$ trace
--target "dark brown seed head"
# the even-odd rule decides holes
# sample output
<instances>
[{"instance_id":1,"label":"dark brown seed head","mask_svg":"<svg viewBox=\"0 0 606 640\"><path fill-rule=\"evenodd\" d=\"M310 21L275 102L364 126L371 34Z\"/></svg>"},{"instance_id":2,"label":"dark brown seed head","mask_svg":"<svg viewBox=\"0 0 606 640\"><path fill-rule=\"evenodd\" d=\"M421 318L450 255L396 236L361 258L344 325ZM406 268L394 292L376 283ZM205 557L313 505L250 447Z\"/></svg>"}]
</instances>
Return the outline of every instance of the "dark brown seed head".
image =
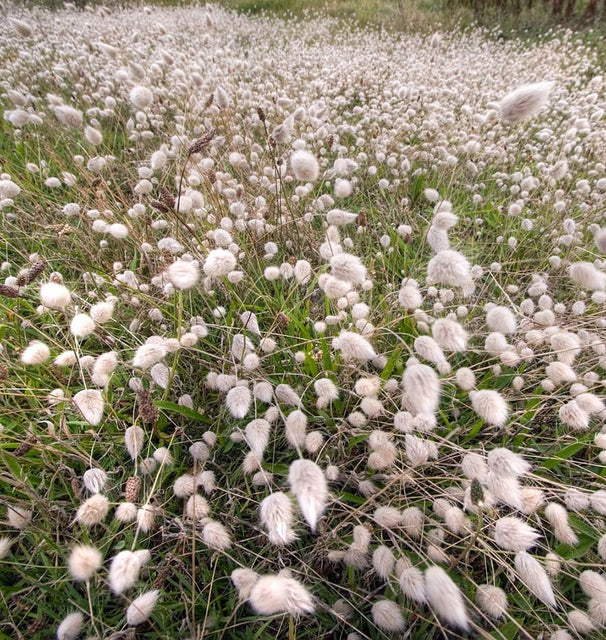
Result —
<instances>
[{"instance_id":1,"label":"dark brown seed head","mask_svg":"<svg viewBox=\"0 0 606 640\"><path fill-rule=\"evenodd\" d=\"M165 204L158 200L155 200L151 202L151 206L155 209L164 213L166 213L170 210Z\"/></svg>"},{"instance_id":2,"label":"dark brown seed head","mask_svg":"<svg viewBox=\"0 0 606 640\"><path fill-rule=\"evenodd\" d=\"M81 485L79 479L75 477L72 477L70 482L71 486L74 496L78 499L80 499L82 494L81 489Z\"/></svg>"},{"instance_id":3,"label":"dark brown seed head","mask_svg":"<svg viewBox=\"0 0 606 640\"><path fill-rule=\"evenodd\" d=\"M258 107L257 109L257 113L260 120L264 123L266 120L266 115L264 111L261 107Z\"/></svg>"},{"instance_id":4,"label":"dark brown seed head","mask_svg":"<svg viewBox=\"0 0 606 640\"><path fill-rule=\"evenodd\" d=\"M126 501L131 502L136 502L139 496L140 491L142 482L140 477L136 476L132 476L127 479L126 483L125 492L125 497Z\"/></svg>"},{"instance_id":5,"label":"dark brown seed head","mask_svg":"<svg viewBox=\"0 0 606 640\"><path fill-rule=\"evenodd\" d=\"M159 416L159 410L155 405L151 396L148 391L142 389L137 392L137 406L138 414L142 421L147 424L155 425Z\"/></svg>"},{"instance_id":6,"label":"dark brown seed head","mask_svg":"<svg viewBox=\"0 0 606 640\"><path fill-rule=\"evenodd\" d=\"M13 455L16 457L22 457L26 455L33 447L37 442L37 438L32 435L27 440L23 442L14 450Z\"/></svg>"},{"instance_id":7,"label":"dark brown seed head","mask_svg":"<svg viewBox=\"0 0 606 640\"><path fill-rule=\"evenodd\" d=\"M41 274L42 274L46 267L46 262L43 260L38 260L34 262L27 272L27 285L33 281Z\"/></svg>"},{"instance_id":8,"label":"dark brown seed head","mask_svg":"<svg viewBox=\"0 0 606 640\"><path fill-rule=\"evenodd\" d=\"M15 287L1 283L0 284L0 295L10 298L19 298L19 290ZM18 286L23 286L22 284Z\"/></svg>"},{"instance_id":9,"label":"dark brown seed head","mask_svg":"<svg viewBox=\"0 0 606 640\"><path fill-rule=\"evenodd\" d=\"M282 330L284 330L289 326L290 320L288 316L282 312L280 312L276 317L276 322L278 327Z\"/></svg>"},{"instance_id":10,"label":"dark brown seed head","mask_svg":"<svg viewBox=\"0 0 606 640\"><path fill-rule=\"evenodd\" d=\"M175 201L173 194L165 187L160 188L160 195L159 199L162 204L169 210L173 209Z\"/></svg>"},{"instance_id":11,"label":"dark brown seed head","mask_svg":"<svg viewBox=\"0 0 606 640\"><path fill-rule=\"evenodd\" d=\"M209 145L215 136L216 130L213 129L206 133L191 144L188 150L188 154L192 155L196 153L200 153L203 149Z\"/></svg>"},{"instance_id":12,"label":"dark brown seed head","mask_svg":"<svg viewBox=\"0 0 606 640\"><path fill-rule=\"evenodd\" d=\"M45 618L41 617L33 620L28 625L26 629L26 634L31 635L37 633L37 631L41 630L47 626L47 622Z\"/></svg>"}]
</instances>

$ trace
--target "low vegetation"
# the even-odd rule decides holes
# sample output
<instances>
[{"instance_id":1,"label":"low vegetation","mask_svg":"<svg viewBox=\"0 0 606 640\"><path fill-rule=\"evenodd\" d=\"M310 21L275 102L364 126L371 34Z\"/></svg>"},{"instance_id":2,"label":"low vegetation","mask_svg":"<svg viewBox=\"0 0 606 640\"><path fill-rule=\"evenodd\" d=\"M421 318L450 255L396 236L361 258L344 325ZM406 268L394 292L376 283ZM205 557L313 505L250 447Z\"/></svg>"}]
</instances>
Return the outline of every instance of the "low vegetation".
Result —
<instances>
[{"instance_id":1,"label":"low vegetation","mask_svg":"<svg viewBox=\"0 0 606 640\"><path fill-rule=\"evenodd\" d=\"M0 43L0 165L1 274L0 291L0 637L5 638L384 638L599 638L606 624L605 466L606 274L606 78L600 71L597 49L566 30L536 42L497 39L486 29L402 33L365 27L341 15L246 15L208 4L202 7L9 9Z\"/></svg>"}]
</instances>

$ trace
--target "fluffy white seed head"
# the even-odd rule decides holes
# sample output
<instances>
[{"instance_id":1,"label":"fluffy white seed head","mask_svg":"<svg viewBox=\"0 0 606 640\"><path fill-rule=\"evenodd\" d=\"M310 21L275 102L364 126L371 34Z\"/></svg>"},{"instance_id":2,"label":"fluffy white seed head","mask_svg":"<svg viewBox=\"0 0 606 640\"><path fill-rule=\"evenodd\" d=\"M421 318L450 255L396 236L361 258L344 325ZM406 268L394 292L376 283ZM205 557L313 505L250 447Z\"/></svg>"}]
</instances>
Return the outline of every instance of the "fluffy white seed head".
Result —
<instances>
[{"instance_id":1,"label":"fluffy white seed head","mask_svg":"<svg viewBox=\"0 0 606 640\"><path fill-rule=\"evenodd\" d=\"M440 396L440 383L436 372L429 366L415 363L407 366L404 372L402 381L407 404L415 413L433 414L438 408Z\"/></svg>"},{"instance_id":2,"label":"fluffy white seed head","mask_svg":"<svg viewBox=\"0 0 606 640\"><path fill-rule=\"evenodd\" d=\"M84 622L84 616L79 612L75 612L66 616L62 621L57 629L56 636L57 634L57 640L75 640L81 632Z\"/></svg>"},{"instance_id":3,"label":"fluffy white seed head","mask_svg":"<svg viewBox=\"0 0 606 640\"><path fill-rule=\"evenodd\" d=\"M266 497L261 503L259 509L260 517L262 525L267 529L269 541L273 544L279 546L285 546L296 540L296 535L292 529L293 511L292 504L287 495L281 492L275 492Z\"/></svg>"},{"instance_id":4,"label":"fluffy white seed head","mask_svg":"<svg viewBox=\"0 0 606 640\"><path fill-rule=\"evenodd\" d=\"M252 399L252 395L248 387L242 386L236 386L229 390L226 397L226 406L232 417L239 419L243 418L247 415L251 405Z\"/></svg>"},{"instance_id":5,"label":"fluffy white seed head","mask_svg":"<svg viewBox=\"0 0 606 640\"><path fill-rule=\"evenodd\" d=\"M435 255L429 262L427 268L427 283L430 284L440 283L457 287L468 287L471 281L471 267L467 259L459 252L452 250L444 250Z\"/></svg>"},{"instance_id":6,"label":"fluffy white seed head","mask_svg":"<svg viewBox=\"0 0 606 640\"><path fill-rule=\"evenodd\" d=\"M130 90L129 97L131 103L138 109L144 110L150 107L153 102L154 97L152 92L149 88L139 85L137 85Z\"/></svg>"},{"instance_id":7,"label":"fluffy white seed head","mask_svg":"<svg viewBox=\"0 0 606 640\"><path fill-rule=\"evenodd\" d=\"M34 339L24 350L21 355L20 360L27 365L38 365L47 361L50 357L50 350L48 346L42 342Z\"/></svg>"},{"instance_id":8,"label":"fluffy white seed head","mask_svg":"<svg viewBox=\"0 0 606 640\"><path fill-rule=\"evenodd\" d=\"M356 285L361 285L366 279L366 269L359 257L343 252L333 256L330 261L332 275L338 279Z\"/></svg>"},{"instance_id":9,"label":"fluffy white seed head","mask_svg":"<svg viewBox=\"0 0 606 640\"><path fill-rule=\"evenodd\" d=\"M401 590L405 597L423 605L427 600L424 575L422 571L416 567L410 566L402 570L398 578L398 582Z\"/></svg>"},{"instance_id":10,"label":"fluffy white seed head","mask_svg":"<svg viewBox=\"0 0 606 640\"><path fill-rule=\"evenodd\" d=\"M315 609L312 596L302 584L293 578L280 575L266 575L259 578L250 591L249 604L258 615L272 615L282 613L288 613L292 615L301 615L312 614Z\"/></svg>"},{"instance_id":11,"label":"fluffy white seed head","mask_svg":"<svg viewBox=\"0 0 606 640\"><path fill-rule=\"evenodd\" d=\"M556 607L556 601L551 582L545 570L535 558L524 551L521 551L516 554L514 563L516 572L519 578L534 595L544 603L552 607Z\"/></svg>"},{"instance_id":12,"label":"fluffy white seed head","mask_svg":"<svg viewBox=\"0 0 606 640\"><path fill-rule=\"evenodd\" d=\"M135 626L143 623L150 617L156 604L160 594L160 590L151 590L141 595L134 599L127 609L126 616L127 624L131 626Z\"/></svg>"},{"instance_id":13,"label":"fluffy white seed head","mask_svg":"<svg viewBox=\"0 0 606 640\"><path fill-rule=\"evenodd\" d=\"M575 262L569 266L569 275L572 280L583 288L597 291L606 289L606 274L598 270L591 262Z\"/></svg>"},{"instance_id":14,"label":"fluffy white seed head","mask_svg":"<svg viewBox=\"0 0 606 640\"><path fill-rule=\"evenodd\" d=\"M512 334L516 332L517 328L517 324L515 316L509 308L502 306L497 306L491 308L486 315L486 322L491 331L499 332L503 334Z\"/></svg>"},{"instance_id":15,"label":"fluffy white seed head","mask_svg":"<svg viewBox=\"0 0 606 640\"><path fill-rule=\"evenodd\" d=\"M95 573L102 566L102 555L98 549L89 545L78 545L72 549L68 561L68 568L71 578L77 581L85 581L90 580Z\"/></svg>"},{"instance_id":16,"label":"fluffy white seed head","mask_svg":"<svg viewBox=\"0 0 606 640\"><path fill-rule=\"evenodd\" d=\"M489 584L483 584L478 587L475 597L475 601L481 611L493 618L498 619L502 617L506 612L508 606L506 593L500 588Z\"/></svg>"},{"instance_id":17,"label":"fluffy white seed head","mask_svg":"<svg viewBox=\"0 0 606 640\"><path fill-rule=\"evenodd\" d=\"M65 285L54 281L50 281L41 285L40 290L40 300L44 307L55 310L63 310L71 303L71 294Z\"/></svg>"},{"instance_id":18,"label":"fluffy white seed head","mask_svg":"<svg viewBox=\"0 0 606 640\"><path fill-rule=\"evenodd\" d=\"M162 344L151 342L141 345L137 350L133 359L132 364L133 367L144 369L150 369L155 364L162 360L167 354L167 348Z\"/></svg>"},{"instance_id":19,"label":"fluffy white seed head","mask_svg":"<svg viewBox=\"0 0 606 640\"><path fill-rule=\"evenodd\" d=\"M19 530L23 530L31 523L33 514L30 510L14 505L7 505L7 519L10 526Z\"/></svg>"},{"instance_id":20,"label":"fluffy white seed head","mask_svg":"<svg viewBox=\"0 0 606 640\"><path fill-rule=\"evenodd\" d=\"M87 336L94 332L95 328L94 320L87 314L83 313L77 313L72 319L70 323L70 331L75 337L82 338Z\"/></svg>"},{"instance_id":21,"label":"fluffy white seed head","mask_svg":"<svg viewBox=\"0 0 606 640\"><path fill-rule=\"evenodd\" d=\"M434 339L440 347L446 351L457 352L465 352L467 348L467 334L464 328L457 321L447 318L442 318L435 321L432 326L432 334Z\"/></svg>"},{"instance_id":22,"label":"fluffy white seed head","mask_svg":"<svg viewBox=\"0 0 606 640\"><path fill-rule=\"evenodd\" d=\"M405 624L402 613L398 605L394 602L390 600L381 600L374 603L371 610L373 621L378 628L388 632L400 632L404 630Z\"/></svg>"},{"instance_id":23,"label":"fluffy white seed head","mask_svg":"<svg viewBox=\"0 0 606 640\"><path fill-rule=\"evenodd\" d=\"M506 423L509 412L508 404L498 391L492 390L479 390L470 392L470 397L473 409L487 424L495 426L501 427Z\"/></svg>"},{"instance_id":24,"label":"fluffy white seed head","mask_svg":"<svg viewBox=\"0 0 606 640\"><path fill-rule=\"evenodd\" d=\"M377 355L374 349L368 340L360 335L350 331L342 330L337 338L333 338L332 345L334 349L339 350L344 361L348 362L352 361L365 362L374 359Z\"/></svg>"},{"instance_id":25,"label":"fluffy white seed head","mask_svg":"<svg viewBox=\"0 0 606 640\"><path fill-rule=\"evenodd\" d=\"M532 548L540 537L538 531L519 518L512 516L501 517L495 524L494 531L494 539L496 543L500 548L512 551L527 551Z\"/></svg>"},{"instance_id":26,"label":"fluffy white seed head","mask_svg":"<svg viewBox=\"0 0 606 640\"><path fill-rule=\"evenodd\" d=\"M212 249L209 253L205 260L203 267L204 273L211 278L216 278L230 274L236 268L236 259L232 252L225 249Z\"/></svg>"},{"instance_id":27,"label":"fluffy white seed head","mask_svg":"<svg viewBox=\"0 0 606 640\"><path fill-rule=\"evenodd\" d=\"M500 116L504 121L514 123L520 122L530 118L540 111L543 105L547 103L551 91L554 85L550 80L538 83L523 85L506 95L502 100L499 109Z\"/></svg>"},{"instance_id":28,"label":"fluffy white seed head","mask_svg":"<svg viewBox=\"0 0 606 640\"><path fill-rule=\"evenodd\" d=\"M195 286L199 279L199 271L197 262L191 261L177 260L168 267L167 271L168 279L175 288L182 290L189 289Z\"/></svg>"},{"instance_id":29,"label":"fluffy white seed head","mask_svg":"<svg viewBox=\"0 0 606 640\"><path fill-rule=\"evenodd\" d=\"M389 578L396 564L396 559L390 548L384 545L380 545L373 551L372 560L373 569L381 579L387 581Z\"/></svg>"},{"instance_id":30,"label":"fluffy white seed head","mask_svg":"<svg viewBox=\"0 0 606 640\"><path fill-rule=\"evenodd\" d=\"M212 520L207 520L202 530L202 540L209 548L220 551L223 551L230 548L232 544L231 535L225 526L219 522Z\"/></svg>"},{"instance_id":31,"label":"fluffy white seed head","mask_svg":"<svg viewBox=\"0 0 606 640\"><path fill-rule=\"evenodd\" d=\"M96 525L103 521L107 515L109 508L109 502L107 497L101 494L95 494L79 506L76 516L77 521L84 526L89 527Z\"/></svg>"},{"instance_id":32,"label":"fluffy white seed head","mask_svg":"<svg viewBox=\"0 0 606 640\"><path fill-rule=\"evenodd\" d=\"M429 605L437 616L441 621L458 629L465 630L469 630L469 621L462 595L459 589L447 573L441 567L431 566L425 572L425 587L427 600Z\"/></svg>"},{"instance_id":33,"label":"fluffy white seed head","mask_svg":"<svg viewBox=\"0 0 606 640\"><path fill-rule=\"evenodd\" d=\"M123 593L132 587L138 579L142 567L150 561L151 557L149 551L145 550L131 551L126 550L120 552L113 558L109 568L108 579L111 590L115 593L119 595Z\"/></svg>"},{"instance_id":34,"label":"fluffy white seed head","mask_svg":"<svg viewBox=\"0 0 606 640\"><path fill-rule=\"evenodd\" d=\"M298 180L306 182L314 182L319 176L319 165L315 156L307 150L300 149L293 152L290 157L290 166L294 177Z\"/></svg>"},{"instance_id":35,"label":"fluffy white seed head","mask_svg":"<svg viewBox=\"0 0 606 640\"><path fill-rule=\"evenodd\" d=\"M100 423L103 417L104 409L104 401L101 392L97 390L82 390L75 394L73 401L74 405L78 410L82 416L90 425L95 426Z\"/></svg>"},{"instance_id":36,"label":"fluffy white seed head","mask_svg":"<svg viewBox=\"0 0 606 640\"><path fill-rule=\"evenodd\" d=\"M324 512L329 497L326 479L320 467L310 460L297 460L290 465L288 478L291 490L296 497L304 517L314 534L318 520Z\"/></svg>"}]
</instances>

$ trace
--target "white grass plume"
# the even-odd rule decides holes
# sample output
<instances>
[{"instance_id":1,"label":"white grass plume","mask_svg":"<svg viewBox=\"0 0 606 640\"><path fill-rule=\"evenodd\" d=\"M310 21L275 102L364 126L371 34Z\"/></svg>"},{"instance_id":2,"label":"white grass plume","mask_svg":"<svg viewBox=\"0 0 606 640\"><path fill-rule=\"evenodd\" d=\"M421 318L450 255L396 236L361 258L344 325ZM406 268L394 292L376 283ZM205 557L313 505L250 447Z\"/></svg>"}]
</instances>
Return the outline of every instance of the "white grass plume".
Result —
<instances>
[{"instance_id":1,"label":"white grass plume","mask_svg":"<svg viewBox=\"0 0 606 640\"><path fill-rule=\"evenodd\" d=\"M507 611L508 605L506 593L500 588L496 586L488 584L483 584L478 586L475 596L475 601L480 610L493 618L498 619L502 617Z\"/></svg>"},{"instance_id":2,"label":"white grass plume","mask_svg":"<svg viewBox=\"0 0 606 640\"><path fill-rule=\"evenodd\" d=\"M70 576L77 581L89 581L102 565L102 556L99 550L95 547L88 545L78 545L71 550L68 562L68 568Z\"/></svg>"},{"instance_id":3,"label":"white grass plume","mask_svg":"<svg viewBox=\"0 0 606 640\"><path fill-rule=\"evenodd\" d=\"M407 403L415 413L420 413L433 414L438 408L440 397L440 383L436 372L429 366L417 363L408 364L404 372L402 381Z\"/></svg>"},{"instance_id":4,"label":"white grass plume","mask_svg":"<svg viewBox=\"0 0 606 640\"><path fill-rule=\"evenodd\" d=\"M506 423L509 412L508 404L498 391L492 390L480 390L476 391L471 391L469 394L474 411L487 423L494 426L502 427Z\"/></svg>"},{"instance_id":5,"label":"white grass plume","mask_svg":"<svg viewBox=\"0 0 606 640\"><path fill-rule=\"evenodd\" d=\"M366 268L358 256L343 252L333 256L330 261L332 275L338 279L356 285L361 285L366 279Z\"/></svg>"},{"instance_id":6,"label":"white grass plume","mask_svg":"<svg viewBox=\"0 0 606 640\"><path fill-rule=\"evenodd\" d=\"M313 182L319 177L319 165L315 156L307 150L300 149L293 152L290 157L290 166L294 177L298 180L306 182Z\"/></svg>"},{"instance_id":7,"label":"white grass plume","mask_svg":"<svg viewBox=\"0 0 606 640\"><path fill-rule=\"evenodd\" d=\"M103 418L104 408L104 401L100 391L96 390L82 390L73 396L73 401L75 406L90 425L95 426L99 424Z\"/></svg>"},{"instance_id":8,"label":"white grass plume","mask_svg":"<svg viewBox=\"0 0 606 640\"><path fill-rule=\"evenodd\" d=\"M132 601L132 602L127 609L126 616L127 624L133 626L141 624L147 620L151 615L156 604L160 594L160 590L152 590L142 594Z\"/></svg>"},{"instance_id":9,"label":"white grass plume","mask_svg":"<svg viewBox=\"0 0 606 640\"><path fill-rule=\"evenodd\" d=\"M325 510L329 495L326 479L320 467L310 460L296 460L290 465L288 478L291 490L297 499L302 513L314 534L317 522Z\"/></svg>"},{"instance_id":10,"label":"white grass plume","mask_svg":"<svg viewBox=\"0 0 606 640\"><path fill-rule=\"evenodd\" d=\"M515 557L515 569L520 579L535 596L544 603L552 607L557 608L556 600L551 582L545 570L535 558L524 551L519 551Z\"/></svg>"},{"instance_id":11,"label":"white grass plume","mask_svg":"<svg viewBox=\"0 0 606 640\"><path fill-rule=\"evenodd\" d=\"M332 342L333 348L339 350L344 361L349 362L355 361L362 362L366 362L375 358L377 354L369 341L360 335L350 331L342 330L338 337L334 338Z\"/></svg>"},{"instance_id":12,"label":"white grass plume","mask_svg":"<svg viewBox=\"0 0 606 640\"><path fill-rule=\"evenodd\" d=\"M432 326L432 336L437 343L443 350L453 352L465 352L467 348L467 341L468 337L464 328L456 321L449 318L436 319Z\"/></svg>"},{"instance_id":13,"label":"white grass plume","mask_svg":"<svg viewBox=\"0 0 606 640\"><path fill-rule=\"evenodd\" d=\"M293 578L280 575L266 575L260 577L251 589L249 600L250 605L258 615L273 615L281 613L288 613L295 616L315 613L315 609L312 596L306 588L298 581Z\"/></svg>"},{"instance_id":14,"label":"white grass plume","mask_svg":"<svg viewBox=\"0 0 606 640\"><path fill-rule=\"evenodd\" d=\"M250 390L245 386L236 386L229 390L226 397L226 406L232 417L239 419L244 418L247 414L250 408L252 400L252 396Z\"/></svg>"},{"instance_id":15,"label":"white grass plume","mask_svg":"<svg viewBox=\"0 0 606 640\"><path fill-rule=\"evenodd\" d=\"M568 513L565 507L557 503L549 503L545 509L545 517L553 527L556 539L561 543L573 546L579 543L578 538L569 524Z\"/></svg>"},{"instance_id":16,"label":"white grass plume","mask_svg":"<svg viewBox=\"0 0 606 640\"><path fill-rule=\"evenodd\" d=\"M133 586L137 580L141 569L151 558L149 551L145 550L131 551L126 550L120 552L113 558L109 568L108 579L111 590L117 594L122 594Z\"/></svg>"},{"instance_id":17,"label":"white grass plume","mask_svg":"<svg viewBox=\"0 0 606 640\"><path fill-rule=\"evenodd\" d=\"M57 629L56 636L57 634L57 640L75 640L82 630L84 622L84 616L79 612L73 612L75 613L68 614L62 621Z\"/></svg>"},{"instance_id":18,"label":"white grass plume","mask_svg":"<svg viewBox=\"0 0 606 640\"><path fill-rule=\"evenodd\" d=\"M429 262L427 268L427 284L433 284L437 283L460 287L468 287L471 282L471 268L467 258L460 253L451 249L438 252Z\"/></svg>"},{"instance_id":19,"label":"white grass plume","mask_svg":"<svg viewBox=\"0 0 606 640\"><path fill-rule=\"evenodd\" d=\"M508 307L500 306L495 306L490 309L486 315L486 322L490 330L504 334L512 334L516 332L517 328L517 322L514 314Z\"/></svg>"},{"instance_id":20,"label":"white grass plume","mask_svg":"<svg viewBox=\"0 0 606 640\"><path fill-rule=\"evenodd\" d=\"M405 597L410 599L418 603L423 604L427 602L427 598L425 586L425 580L423 572L416 567L411 566L402 570L398 578L400 588Z\"/></svg>"},{"instance_id":21,"label":"white grass plume","mask_svg":"<svg viewBox=\"0 0 606 640\"><path fill-rule=\"evenodd\" d=\"M245 429L245 434L246 440L251 450L261 459L269 440L270 428L270 424L265 419L257 418L248 423Z\"/></svg>"},{"instance_id":22,"label":"white grass plume","mask_svg":"<svg viewBox=\"0 0 606 640\"><path fill-rule=\"evenodd\" d=\"M381 600L374 603L371 609L372 618L376 626L385 631L394 633L403 631L405 627L404 619L401 611L397 604L390 600Z\"/></svg>"},{"instance_id":23,"label":"white grass plume","mask_svg":"<svg viewBox=\"0 0 606 640\"><path fill-rule=\"evenodd\" d=\"M501 517L495 524L494 531L494 538L496 543L500 548L513 551L527 551L535 545L540 536L537 530L531 527L521 519L514 516Z\"/></svg>"},{"instance_id":24,"label":"white grass plume","mask_svg":"<svg viewBox=\"0 0 606 640\"><path fill-rule=\"evenodd\" d=\"M285 433L287 440L292 447L302 449L305 445L307 425L307 417L302 411L297 409L288 414L285 420Z\"/></svg>"},{"instance_id":25,"label":"white grass plume","mask_svg":"<svg viewBox=\"0 0 606 640\"><path fill-rule=\"evenodd\" d=\"M292 529L293 511L292 504L287 495L281 492L275 492L263 499L259 508L260 517L262 525L267 529L269 541L273 544L279 546L287 545L296 540L296 535Z\"/></svg>"},{"instance_id":26,"label":"white grass plume","mask_svg":"<svg viewBox=\"0 0 606 640\"><path fill-rule=\"evenodd\" d=\"M529 119L540 111L541 107L548 101L550 93L554 85L554 82L548 81L538 83L523 85L506 95L502 100L499 109L499 115L504 121L514 123L523 121Z\"/></svg>"},{"instance_id":27,"label":"white grass plume","mask_svg":"<svg viewBox=\"0 0 606 640\"><path fill-rule=\"evenodd\" d=\"M434 339L428 336L420 336L415 339L413 344L415 352L422 358L436 365L441 373L450 373L450 367L440 346Z\"/></svg>"},{"instance_id":28,"label":"white grass plume","mask_svg":"<svg viewBox=\"0 0 606 640\"><path fill-rule=\"evenodd\" d=\"M591 262L575 262L569 266L569 275L572 280L583 288L597 291L606 289L606 274L598 270Z\"/></svg>"},{"instance_id":29,"label":"white grass plume","mask_svg":"<svg viewBox=\"0 0 606 640\"><path fill-rule=\"evenodd\" d=\"M461 592L457 586L446 572L441 567L431 566L425 572L425 587L428 604L441 621L458 629L466 631L469 629L469 621L466 609Z\"/></svg>"}]
</instances>

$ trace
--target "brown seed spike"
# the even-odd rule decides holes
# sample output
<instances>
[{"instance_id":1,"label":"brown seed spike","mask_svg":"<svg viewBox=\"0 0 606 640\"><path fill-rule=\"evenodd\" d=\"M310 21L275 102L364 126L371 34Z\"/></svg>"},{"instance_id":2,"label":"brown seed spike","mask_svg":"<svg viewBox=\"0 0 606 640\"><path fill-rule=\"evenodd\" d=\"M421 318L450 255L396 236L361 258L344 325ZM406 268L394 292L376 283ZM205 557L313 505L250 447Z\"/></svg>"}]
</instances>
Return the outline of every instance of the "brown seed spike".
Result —
<instances>
[{"instance_id":1,"label":"brown seed spike","mask_svg":"<svg viewBox=\"0 0 606 640\"><path fill-rule=\"evenodd\" d=\"M32 435L27 440L23 442L14 450L13 455L16 457L22 457L26 455L33 447L37 442L37 438Z\"/></svg>"},{"instance_id":2,"label":"brown seed spike","mask_svg":"<svg viewBox=\"0 0 606 640\"><path fill-rule=\"evenodd\" d=\"M136 502L138 498L140 491L142 482L140 477L136 476L132 476L127 479L126 483L125 492L125 497L126 501L131 502Z\"/></svg>"},{"instance_id":3,"label":"brown seed spike","mask_svg":"<svg viewBox=\"0 0 606 640\"><path fill-rule=\"evenodd\" d=\"M162 187L160 191L160 202L169 210L173 209L174 205L174 197L171 193L166 187Z\"/></svg>"},{"instance_id":4,"label":"brown seed spike","mask_svg":"<svg viewBox=\"0 0 606 640\"><path fill-rule=\"evenodd\" d=\"M137 406L138 414L142 421L147 424L155 425L159 416L159 411L153 402L152 396L150 395L148 391L142 389L137 392Z\"/></svg>"},{"instance_id":5,"label":"brown seed spike","mask_svg":"<svg viewBox=\"0 0 606 640\"><path fill-rule=\"evenodd\" d=\"M0 284L0 295L10 298L19 298L19 292L17 288L9 285L4 284ZM22 286L24 285L19 285Z\"/></svg>"},{"instance_id":6,"label":"brown seed spike","mask_svg":"<svg viewBox=\"0 0 606 640\"><path fill-rule=\"evenodd\" d=\"M150 203L153 208L163 213L167 213L170 210L165 204L158 200L155 200Z\"/></svg>"},{"instance_id":7,"label":"brown seed spike","mask_svg":"<svg viewBox=\"0 0 606 640\"><path fill-rule=\"evenodd\" d=\"M276 317L276 322L278 326L281 330L284 330L289 326L290 320L288 316L282 312L279 312Z\"/></svg>"},{"instance_id":8,"label":"brown seed spike","mask_svg":"<svg viewBox=\"0 0 606 640\"><path fill-rule=\"evenodd\" d=\"M46 261L42 260L38 260L32 264L27 273L27 285L33 281L41 274L42 274L46 267Z\"/></svg>"},{"instance_id":9,"label":"brown seed spike","mask_svg":"<svg viewBox=\"0 0 606 640\"><path fill-rule=\"evenodd\" d=\"M208 132L199 138L191 144L188 151L188 155L192 155L196 153L199 153L206 147L210 144L216 133L216 130L213 129Z\"/></svg>"},{"instance_id":10,"label":"brown seed spike","mask_svg":"<svg viewBox=\"0 0 606 640\"><path fill-rule=\"evenodd\" d=\"M257 113L260 120L264 123L266 120L266 115L264 111L261 107L258 107L257 109Z\"/></svg>"}]
</instances>

